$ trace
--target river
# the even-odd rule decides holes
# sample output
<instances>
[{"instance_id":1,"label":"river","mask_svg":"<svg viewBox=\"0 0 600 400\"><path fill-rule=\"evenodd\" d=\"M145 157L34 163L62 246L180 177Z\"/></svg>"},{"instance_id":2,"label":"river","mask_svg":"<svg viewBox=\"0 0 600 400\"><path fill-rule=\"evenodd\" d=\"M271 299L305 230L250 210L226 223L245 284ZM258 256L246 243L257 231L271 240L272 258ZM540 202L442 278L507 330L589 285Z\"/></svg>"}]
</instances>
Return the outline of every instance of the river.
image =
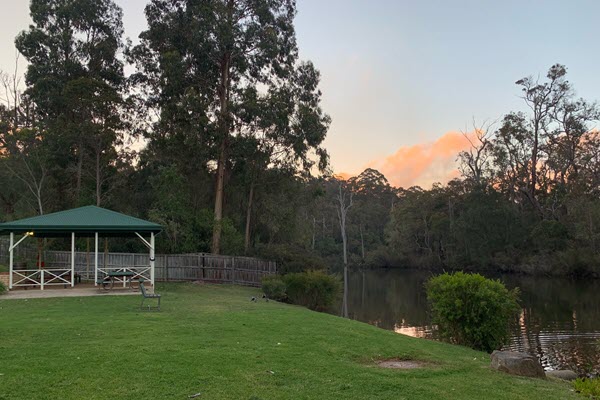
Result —
<instances>
[{"instance_id":1,"label":"river","mask_svg":"<svg viewBox=\"0 0 600 400\"><path fill-rule=\"evenodd\" d=\"M519 287L521 291L521 311L518 319L513 322L510 343L505 348L529 353L538 357L545 369L571 369L579 373L600 373L600 280L574 280L563 278L537 277L514 275L494 275L510 288ZM433 273L401 269L379 269L351 272L349 280L349 312L351 318L402 334L435 340L435 332L432 328L423 284Z\"/></svg>"}]
</instances>

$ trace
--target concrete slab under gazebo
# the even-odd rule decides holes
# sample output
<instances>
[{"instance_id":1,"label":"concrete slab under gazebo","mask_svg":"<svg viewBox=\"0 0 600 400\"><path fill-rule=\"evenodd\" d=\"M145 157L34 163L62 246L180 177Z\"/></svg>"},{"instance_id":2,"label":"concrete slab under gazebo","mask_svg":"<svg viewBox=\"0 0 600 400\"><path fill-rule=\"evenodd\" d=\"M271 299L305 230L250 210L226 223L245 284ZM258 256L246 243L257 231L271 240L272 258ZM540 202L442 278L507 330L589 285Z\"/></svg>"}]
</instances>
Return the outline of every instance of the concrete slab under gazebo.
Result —
<instances>
[{"instance_id":1,"label":"concrete slab under gazebo","mask_svg":"<svg viewBox=\"0 0 600 400\"><path fill-rule=\"evenodd\" d=\"M113 270L129 270L132 274L132 278L143 278L154 286L155 276L155 237L162 229L161 225L106 209L94 206L87 206L0 224L0 235L10 235L9 252L9 290L18 287L39 286L42 291L45 286L60 285L75 286L75 240L79 237L94 238L95 245L94 260L94 281L95 285ZM29 237L44 238L71 238L71 252L70 269L60 268L46 268L38 262L38 270L23 270L14 268L14 254L17 247ZM99 237L138 237L149 250L149 264L143 268L135 267L98 267L98 247ZM144 239L144 235L149 235L149 240Z\"/></svg>"}]
</instances>

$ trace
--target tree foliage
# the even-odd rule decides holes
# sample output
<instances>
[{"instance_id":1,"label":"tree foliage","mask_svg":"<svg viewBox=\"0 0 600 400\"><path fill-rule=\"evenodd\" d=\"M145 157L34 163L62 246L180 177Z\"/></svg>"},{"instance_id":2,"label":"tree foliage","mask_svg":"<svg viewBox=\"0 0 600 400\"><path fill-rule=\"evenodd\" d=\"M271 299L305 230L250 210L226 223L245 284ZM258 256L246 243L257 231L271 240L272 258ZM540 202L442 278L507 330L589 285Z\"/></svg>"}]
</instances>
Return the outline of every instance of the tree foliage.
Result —
<instances>
[{"instance_id":1,"label":"tree foliage","mask_svg":"<svg viewBox=\"0 0 600 400\"><path fill-rule=\"evenodd\" d=\"M474 125L474 132L464 132L471 145L457 156L461 178L428 188L394 188L382 173L370 168L348 179L332 176L323 144L331 120L321 107L320 73L312 63L299 58L294 27L296 4L291 0L151 0L145 8L148 25L137 46L127 46L123 40L122 11L112 0L31 0L32 25L16 37L15 46L28 63L24 81L16 74L0 74L0 186L0 219L8 220L92 203L161 222L166 232L157 239L159 251L178 252L208 251L263 256L280 261L283 272L363 266L506 270L548 274L599 275L600 249L600 136L595 128L600 112L596 104L577 97L563 65L553 65L544 78L526 77L516 82L523 99L523 110L508 112L497 122ZM131 242L121 241L110 248L130 249ZM132 142L140 138L139 151L130 150Z\"/></svg>"},{"instance_id":2,"label":"tree foliage","mask_svg":"<svg viewBox=\"0 0 600 400\"><path fill-rule=\"evenodd\" d=\"M27 87L23 96L12 104L12 117L4 120L9 126L5 136L23 136L20 131L27 130L43 144L33 154L8 149L9 154L15 154L24 165L36 164L34 168L43 171L34 173L31 165L28 178L19 178L27 187L34 186L46 197L36 196L38 212L43 213L43 203L51 200L53 208L70 206L93 202L98 205L105 203L117 181L117 174L129 167L123 147L125 120L122 114L125 107L123 62L118 57L123 48L122 10L110 0L91 1L87 0L32 0L30 8L33 24L17 36L15 43L18 50L28 62L25 78ZM53 180L55 184L42 186L44 179Z\"/></svg>"},{"instance_id":3,"label":"tree foliage","mask_svg":"<svg viewBox=\"0 0 600 400\"><path fill-rule=\"evenodd\" d=\"M188 143L197 151L199 167L209 171L215 168L214 221L211 249L219 254L228 174L235 168L235 159L245 159L248 200L247 219L250 219L257 184L263 170L272 165L309 172L315 163L309 152L316 153L321 170L327 166L327 154L321 146L327 132L329 117L320 109L319 73L310 62L299 62L293 22L296 11L295 2L288 0L266 1L224 1L154 0L145 8L149 29L140 35L142 42L131 51L131 58L140 70L133 78L147 95L146 106L158 109L159 121L154 124L150 139L160 146L171 141L177 154L180 146ZM246 249L250 239L246 234Z\"/></svg>"}]
</instances>

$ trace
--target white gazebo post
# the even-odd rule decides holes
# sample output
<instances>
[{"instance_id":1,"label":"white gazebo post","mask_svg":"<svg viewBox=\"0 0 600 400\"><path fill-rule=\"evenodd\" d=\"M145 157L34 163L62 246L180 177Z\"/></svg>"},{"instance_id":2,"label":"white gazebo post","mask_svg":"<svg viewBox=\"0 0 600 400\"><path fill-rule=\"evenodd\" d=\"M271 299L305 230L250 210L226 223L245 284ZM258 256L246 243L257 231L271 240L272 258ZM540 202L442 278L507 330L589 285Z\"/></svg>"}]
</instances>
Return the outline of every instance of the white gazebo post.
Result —
<instances>
[{"instance_id":1,"label":"white gazebo post","mask_svg":"<svg viewBox=\"0 0 600 400\"><path fill-rule=\"evenodd\" d=\"M151 232L150 241L149 243L139 232L134 232L146 246L149 250L150 272L150 281L152 286L154 286L155 278L155 236L153 232ZM144 272L148 270L145 268Z\"/></svg>"},{"instance_id":2,"label":"white gazebo post","mask_svg":"<svg viewBox=\"0 0 600 400\"><path fill-rule=\"evenodd\" d=\"M72 241L71 246L71 287L74 287L75 271L75 232L72 232L71 237Z\"/></svg>"},{"instance_id":3,"label":"white gazebo post","mask_svg":"<svg viewBox=\"0 0 600 400\"><path fill-rule=\"evenodd\" d=\"M13 247L14 243L14 233L12 232L10 233L9 256L9 290L12 290L13 282L13 265L14 259L13 255L14 255L13 251L14 251Z\"/></svg>"},{"instance_id":4,"label":"white gazebo post","mask_svg":"<svg viewBox=\"0 0 600 400\"><path fill-rule=\"evenodd\" d=\"M151 232L150 245L150 257L151 277L151 283L154 288L155 278L155 236L153 232Z\"/></svg>"},{"instance_id":5,"label":"white gazebo post","mask_svg":"<svg viewBox=\"0 0 600 400\"><path fill-rule=\"evenodd\" d=\"M95 256L94 260L95 266L95 270L94 281L96 287L98 284L98 243L99 241L98 232L95 232Z\"/></svg>"}]
</instances>

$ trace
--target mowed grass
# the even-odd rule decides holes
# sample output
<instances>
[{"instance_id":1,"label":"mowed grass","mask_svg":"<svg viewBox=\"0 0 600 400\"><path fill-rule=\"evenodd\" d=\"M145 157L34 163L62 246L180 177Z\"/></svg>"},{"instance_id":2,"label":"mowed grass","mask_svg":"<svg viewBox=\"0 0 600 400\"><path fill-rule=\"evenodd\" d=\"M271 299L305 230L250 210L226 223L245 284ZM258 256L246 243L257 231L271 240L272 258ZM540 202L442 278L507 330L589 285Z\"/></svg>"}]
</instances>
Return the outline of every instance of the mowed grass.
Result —
<instances>
[{"instance_id":1,"label":"mowed grass","mask_svg":"<svg viewBox=\"0 0 600 400\"><path fill-rule=\"evenodd\" d=\"M257 289L213 285L167 284L157 286L163 297L162 312L140 312L138 296L117 296L20 300L0 300L0 399L185 399L200 392L198 399L548 399L577 398L567 383L513 377L489 369L489 355L464 348L396 334L366 324L275 302L251 302L250 297L259 293ZM392 370L375 367L374 360L383 358L417 359L429 362L426 368L411 370Z\"/></svg>"}]
</instances>

